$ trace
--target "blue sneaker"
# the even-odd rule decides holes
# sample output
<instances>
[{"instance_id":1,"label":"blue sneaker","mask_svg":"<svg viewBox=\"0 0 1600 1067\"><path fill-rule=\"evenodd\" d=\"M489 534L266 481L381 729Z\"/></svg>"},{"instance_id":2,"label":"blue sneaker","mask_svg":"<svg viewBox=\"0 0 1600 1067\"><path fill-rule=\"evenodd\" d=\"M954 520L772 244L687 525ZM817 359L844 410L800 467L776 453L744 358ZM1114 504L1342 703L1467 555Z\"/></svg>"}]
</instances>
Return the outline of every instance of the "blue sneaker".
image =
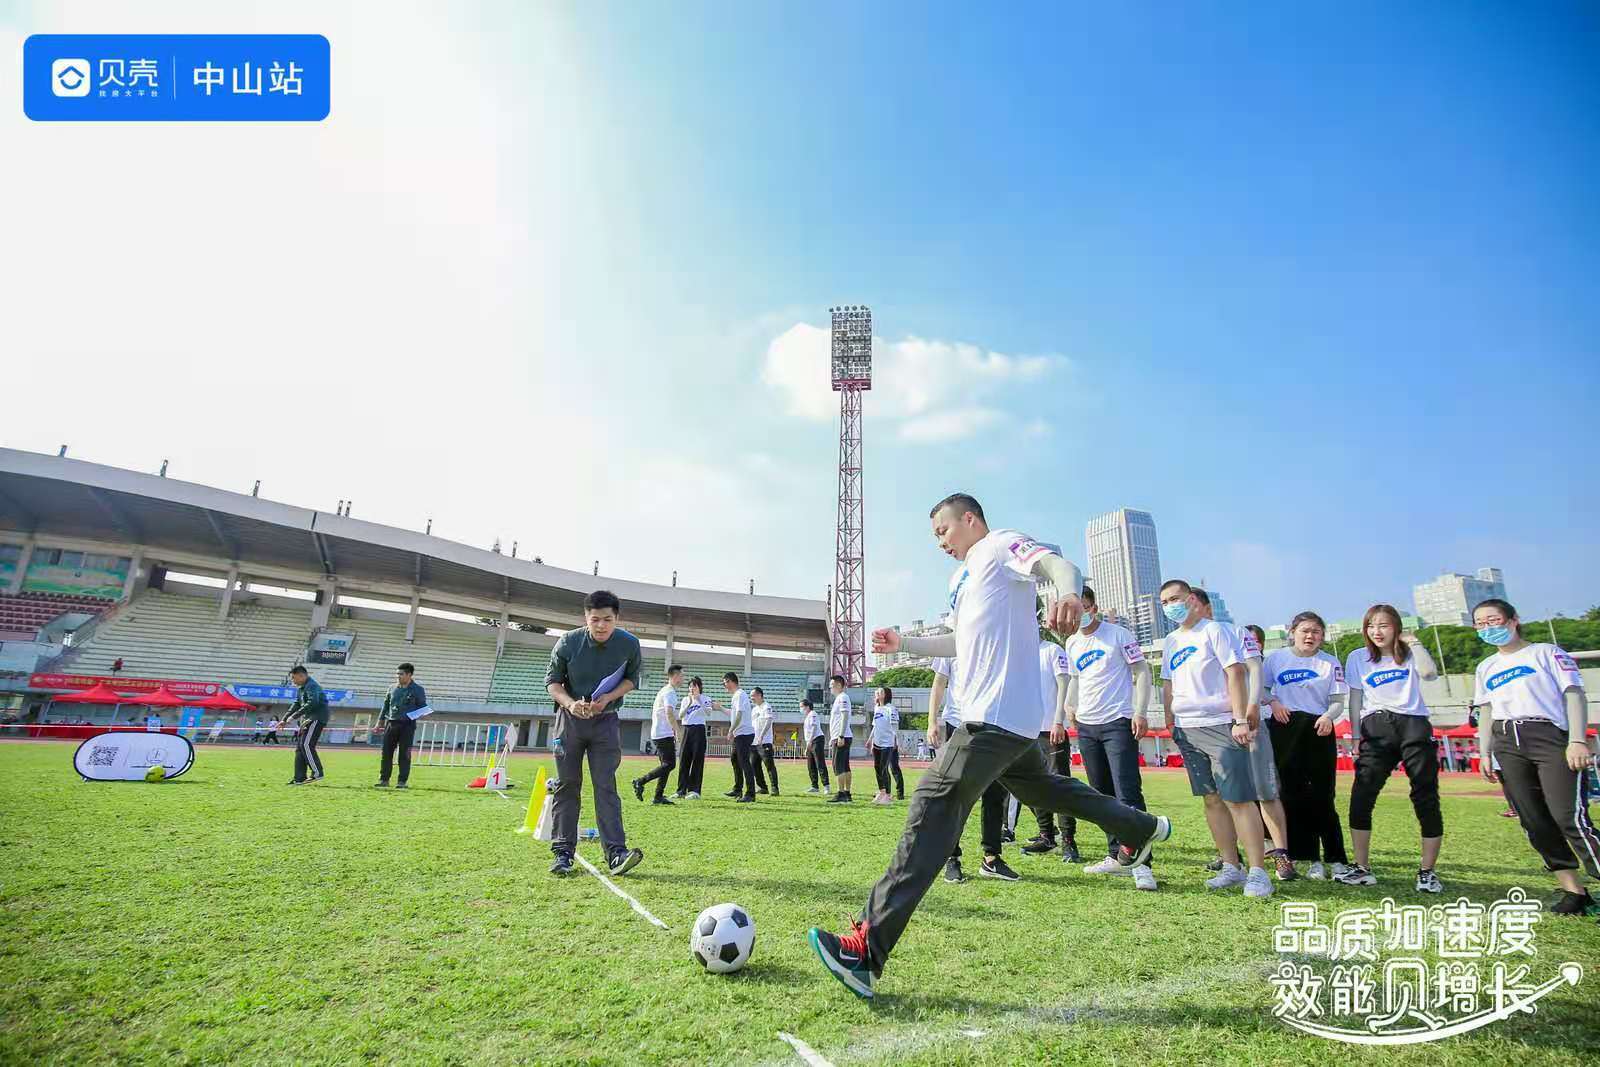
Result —
<instances>
[{"instance_id":1,"label":"blue sneaker","mask_svg":"<svg viewBox=\"0 0 1600 1067\"><path fill-rule=\"evenodd\" d=\"M825 966L840 982L863 999L873 999L875 981L881 974L881 968L874 967L870 960L870 950L866 941L868 926L863 921L852 922L852 932L841 937L814 927L809 932L810 943Z\"/></svg>"}]
</instances>

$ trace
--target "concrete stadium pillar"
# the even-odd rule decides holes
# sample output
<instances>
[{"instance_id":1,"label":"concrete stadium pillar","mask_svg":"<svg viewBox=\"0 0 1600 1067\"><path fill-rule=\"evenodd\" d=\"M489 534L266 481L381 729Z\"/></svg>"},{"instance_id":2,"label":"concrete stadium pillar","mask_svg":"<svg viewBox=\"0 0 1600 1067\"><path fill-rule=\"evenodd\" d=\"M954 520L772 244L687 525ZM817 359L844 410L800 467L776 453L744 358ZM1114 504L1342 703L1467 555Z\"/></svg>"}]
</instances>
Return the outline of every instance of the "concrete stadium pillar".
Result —
<instances>
[{"instance_id":1,"label":"concrete stadium pillar","mask_svg":"<svg viewBox=\"0 0 1600 1067\"><path fill-rule=\"evenodd\" d=\"M239 571L237 567L231 567L227 573L226 583L220 603L218 617L222 621L226 621L229 615L235 589L239 582Z\"/></svg>"},{"instance_id":2,"label":"concrete stadium pillar","mask_svg":"<svg viewBox=\"0 0 1600 1067\"><path fill-rule=\"evenodd\" d=\"M138 583L138 578L144 562L143 548L137 548L131 558L121 597L121 602L125 603L131 600Z\"/></svg>"},{"instance_id":3,"label":"concrete stadium pillar","mask_svg":"<svg viewBox=\"0 0 1600 1067\"><path fill-rule=\"evenodd\" d=\"M506 641L506 633L509 626L509 618L507 608L502 608L499 617L499 623L497 631L496 661L500 659L503 653Z\"/></svg>"},{"instance_id":4,"label":"concrete stadium pillar","mask_svg":"<svg viewBox=\"0 0 1600 1067\"><path fill-rule=\"evenodd\" d=\"M322 598L321 603L313 604L311 619L313 629L322 629L328 625L337 597L337 581L329 580L322 583L319 589Z\"/></svg>"},{"instance_id":5,"label":"concrete stadium pillar","mask_svg":"<svg viewBox=\"0 0 1600 1067\"><path fill-rule=\"evenodd\" d=\"M15 572L10 581L7 592L13 595L20 594L35 546L35 541L30 537L22 546L20 555Z\"/></svg>"},{"instance_id":6,"label":"concrete stadium pillar","mask_svg":"<svg viewBox=\"0 0 1600 1067\"><path fill-rule=\"evenodd\" d=\"M675 627L668 625L666 632L665 656L666 666L670 667L675 657Z\"/></svg>"},{"instance_id":7,"label":"concrete stadium pillar","mask_svg":"<svg viewBox=\"0 0 1600 1067\"><path fill-rule=\"evenodd\" d=\"M753 671L753 647L752 638L747 631L744 647L743 672L743 676L749 676Z\"/></svg>"},{"instance_id":8,"label":"concrete stadium pillar","mask_svg":"<svg viewBox=\"0 0 1600 1067\"><path fill-rule=\"evenodd\" d=\"M420 599L420 591L414 590L411 600L406 629L406 643L413 643L417 618L419 613Z\"/></svg>"}]
</instances>

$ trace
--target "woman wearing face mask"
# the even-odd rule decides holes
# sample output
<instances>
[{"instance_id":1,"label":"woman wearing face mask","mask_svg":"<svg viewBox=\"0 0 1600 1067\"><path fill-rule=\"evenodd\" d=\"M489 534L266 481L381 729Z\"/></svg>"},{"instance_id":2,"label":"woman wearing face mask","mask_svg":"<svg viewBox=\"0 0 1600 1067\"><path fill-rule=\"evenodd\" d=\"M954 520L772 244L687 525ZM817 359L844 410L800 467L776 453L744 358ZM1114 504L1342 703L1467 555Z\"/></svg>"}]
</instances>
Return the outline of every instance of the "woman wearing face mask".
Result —
<instances>
[{"instance_id":1,"label":"woman wearing face mask","mask_svg":"<svg viewBox=\"0 0 1600 1067\"><path fill-rule=\"evenodd\" d=\"M1349 815L1355 864L1336 878L1342 885L1371 886L1378 882L1370 866L1371 818L1376 799L1398 764L1404 763L1410 783L1410 795L1421 833L1421 861L1414 886L1419 892L1439 893L1444 890L1434 870L1442 842L1443 825L1438 789L1439 761L1421 683L1438 677L1437 668L1414 634L1403 634L1398 610L1387 604L1377 604L1368 609L1363 620L1364 645L1354 648L1347 660L1344 673L1349 686L1353 741L1356 745L1356 763Z\"/></svg>"},{"instance_id":2,"label":"woman wearing face mask","mask_svg":"<svg viewBox=\"0 0 1600 1067\"><path fill-rule=\"evenodd\" d=\"M1476 606L1472 617L1479 637L1497 650L1477 667L1474 702L1490 707L1479 723L1480 772L1491 782L1498 778L1493 761L1498 758L1498 774L1528 839L1563 888L1563 896L1548 909L1555 914L1578 915L1600 912L1600 906L1581 882L1580 862L1592 878L1600 879L1600 838L1587 813L1586 773L1591 756L1586 739L1587 707L1581 676L1573 658L1557 645L1525 641L1515 609L1503 599L1489 599Z\"/></svg>"}]
</instances>

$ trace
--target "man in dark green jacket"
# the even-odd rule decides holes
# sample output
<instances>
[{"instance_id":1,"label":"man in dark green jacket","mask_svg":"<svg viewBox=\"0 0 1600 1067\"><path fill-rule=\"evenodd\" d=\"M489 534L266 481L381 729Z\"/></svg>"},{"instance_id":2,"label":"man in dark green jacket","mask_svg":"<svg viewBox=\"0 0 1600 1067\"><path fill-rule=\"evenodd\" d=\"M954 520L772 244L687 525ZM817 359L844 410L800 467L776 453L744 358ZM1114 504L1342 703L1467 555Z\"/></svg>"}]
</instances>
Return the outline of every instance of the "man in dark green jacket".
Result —
<instances>
[{"instance_id":1,"label":"man in dark green jacket","mask_svg":"<svg viewBox=\"0 0 1600 1067\"><path fill-rule=\"evenodd\" d=\"M411 747L417 721L408 714L427 706L427 698L423 687L414 682L414 666L408 662L397 665L397 684L386 696L380 715L379 723L386 726L383 742L380 769L380 779L375 788L388 788L394 757L398 752L399 762L399 776L396 788L406 789L410 769Z\"/></svg>"},{"instance_id":2,"label":"man in dark green jacket","mask_svg":"<svg viewBox=\"0 0 1600 1067\"><path fill-rule=\"evenodd\" d=\"M326 696L318 683L310 677L305 666L297 665L291 669L290 678L299 691L287 714L289 718L299 718L301 722L295 753L294 776L289 785L319 780L324 777L323 767L316 749L321 733L329 721L329 711Z\"/></svg>"}]
</instances>

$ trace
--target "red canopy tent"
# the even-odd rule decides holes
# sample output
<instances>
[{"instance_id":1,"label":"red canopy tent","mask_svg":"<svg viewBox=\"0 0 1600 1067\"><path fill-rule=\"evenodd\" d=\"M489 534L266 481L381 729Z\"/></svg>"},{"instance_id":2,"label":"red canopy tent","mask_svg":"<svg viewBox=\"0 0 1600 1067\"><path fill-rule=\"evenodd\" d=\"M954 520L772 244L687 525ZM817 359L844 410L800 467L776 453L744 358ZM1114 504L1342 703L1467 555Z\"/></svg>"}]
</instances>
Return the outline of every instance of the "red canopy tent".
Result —
<instances>
[{"instance_id":1,"label":"red canopy tent","mask_svg":"<svg viewBox=\"0 0 1600 1067\"><path fill-rule=\"evenodd\" d=\"M1348 719L1340 719L1334 726L1334 736L1338 738L1348 738L1351 734L1351 727Z\"/></svg>"},{"instance_id":2,"label":"red canopy tent","mask_svg":"<svg viewBox=\"0 0 1600 1067\"><path fill-rule=\"evenodd\" d=\"M203 700L189 703L185 706L216 711L255 711L255 706L244 701L225 688Z\"/></svg>"},{"instance_id":3,"label":"red canopy tent","mask_svg":"<svg viewBox=\"0 0 1600 1067\"><path fill-rule=\"evenodd\" d=\"M134 699L120 695L104 683L98 683L88 689L78 692L53 696L53 701L59 703L75 703L101 705L116 705L126 703L136 703Z\"/></svg>"},{"instance_id":4,"label":"red canopy tent","mask_svg":"<svg viewBox=\"0 0 1600 1067\"><path fill-rule=\"evenodd\" d=\"M137 695L122 702L154 707L182 707L187 706L191 703L173 692L165 685L161 685L153 693Z\"/></svg>"},{"instance_id":5,"label":"red canopy tent","mask_svg":"<svg viewBox=\"0 0 1600 1067\"><path fill-rule=\"evenodd\" d=\"M1476 737L1478 732L1476 728L1467 723L1463 723L1444 731L1434 730L1438 736L1455 739L1471 739Z\"/></svg>"}]
</instances>

